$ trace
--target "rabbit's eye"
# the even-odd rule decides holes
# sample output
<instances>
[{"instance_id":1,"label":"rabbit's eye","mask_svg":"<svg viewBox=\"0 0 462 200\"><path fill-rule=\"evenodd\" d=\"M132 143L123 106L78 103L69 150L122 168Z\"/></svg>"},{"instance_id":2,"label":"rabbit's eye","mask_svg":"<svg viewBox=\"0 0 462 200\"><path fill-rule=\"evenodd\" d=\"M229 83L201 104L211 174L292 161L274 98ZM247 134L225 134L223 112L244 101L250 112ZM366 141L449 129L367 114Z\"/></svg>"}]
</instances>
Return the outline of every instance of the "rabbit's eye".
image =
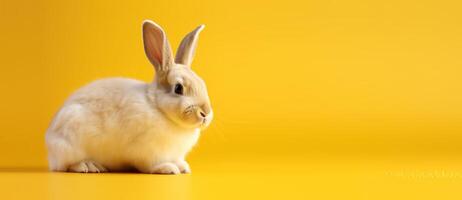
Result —
<instances>
[{"instance_id":1,"label":"rabbit's eye","mask_svg":"<svg viewBox=\"0 0 462 200\"><path fill-rule=\"evenodd\" d=\"M179 95L183 95L183 91L184 89L182 85L178 83L179 84L176 84L174 88L174 92Z\"/></svg>"}]
</instances>

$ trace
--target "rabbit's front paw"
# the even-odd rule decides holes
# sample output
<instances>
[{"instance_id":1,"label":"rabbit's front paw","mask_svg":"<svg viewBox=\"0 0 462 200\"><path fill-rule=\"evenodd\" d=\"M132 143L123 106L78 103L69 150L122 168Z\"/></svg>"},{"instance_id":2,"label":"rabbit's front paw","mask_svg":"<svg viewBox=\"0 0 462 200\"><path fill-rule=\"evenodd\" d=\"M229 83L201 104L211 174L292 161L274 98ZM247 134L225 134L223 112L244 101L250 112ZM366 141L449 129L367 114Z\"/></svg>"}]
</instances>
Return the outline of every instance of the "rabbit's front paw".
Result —
<instances>
[{"instance_id":1,"label":"rabbit's front paw","mask_svg":"<svg viewBox=\"0 0 462 200\"><path fill-rule=\"evenodd\" d=\"M151 171L151 173L156 174L180 174L181 172L179 168L175 164L166 162L168 163L163 163L155 165Z\"/></svg>"},{"instance_id":2,"label":"rabbit's front paw","mask_svg":"<svg viewBox=\"0 0 462 200\"><path fill-rule=\"evenodd\" d=\"M69 167L69 171L71 172L88 173L98 173L105 172L109 171L106 168L99 164L95 162L91 161L82 161Z\"/></svg>"},{"instance_id":3,"label":"rabbit's front paw","mask_svg":"<svg viewBox=\"0 0 462 200\"><path fill-rule=\"evenodd\" d=\"M183 161L177 161L176 164L179 169L181 173L191 173L191 170L189 165L186 161L182 160Z\"/></svg>"}]
</instances>

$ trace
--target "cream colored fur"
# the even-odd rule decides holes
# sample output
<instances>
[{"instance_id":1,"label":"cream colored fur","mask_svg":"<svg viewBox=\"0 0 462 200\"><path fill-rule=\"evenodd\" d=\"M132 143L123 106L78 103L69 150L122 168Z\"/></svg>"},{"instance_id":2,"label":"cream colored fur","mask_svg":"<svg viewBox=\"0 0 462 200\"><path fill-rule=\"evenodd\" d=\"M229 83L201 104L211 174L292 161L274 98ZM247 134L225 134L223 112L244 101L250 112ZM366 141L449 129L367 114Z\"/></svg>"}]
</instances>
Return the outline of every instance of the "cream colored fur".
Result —
<instances>
[{"instance_id":1,"label":"cream colored fur","mask_svg":"<svg viewBox=\"0 0 462 200\"><path fill-rule=\"evenodd\" d=\"M213 117L212 111L205 84L190 68L191 63L197 43L198 34L204 26L199 27L184 38L174 62L168 41L163 30L156 23L146 20L143 24L143 39L147 56L156 69L156 78L151 84L131 79L121 78L114 78L99 80L81 88L68 99L54 118L46 134L46 140L48 151L49 167L51 171L100 172L124 170L128 168L134 168L144 173L157 173L168 174L189 173L190 169L185 157L198 140L201 130L209 125ZM176 84L181 84L184 88L184 94L180 95L173 92Z\"/></svg>"}]
</instances>

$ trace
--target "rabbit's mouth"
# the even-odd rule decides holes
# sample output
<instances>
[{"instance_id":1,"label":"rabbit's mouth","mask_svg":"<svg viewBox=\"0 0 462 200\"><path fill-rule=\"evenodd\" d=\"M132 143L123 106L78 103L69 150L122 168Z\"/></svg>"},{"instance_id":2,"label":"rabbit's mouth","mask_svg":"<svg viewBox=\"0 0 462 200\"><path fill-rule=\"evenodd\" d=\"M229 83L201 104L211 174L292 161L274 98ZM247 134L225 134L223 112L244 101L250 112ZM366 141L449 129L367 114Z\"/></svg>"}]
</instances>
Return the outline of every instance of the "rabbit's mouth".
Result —
<instances>
[{"instance_id":1,"label":"rabbit's mouth","mask_svg":"<svg viewBox=\"0 0 462 200\"><path fill-rule=\"evenodd\" d=\"M213 112L210 112L207 116L202 118L200 126L200 127L203 131L205 129L210 125L213 118Z\"/></svg>"},{"instance_id":2,"label":"rabbit's mouth","mask_svg":"<svg viewBox=\"0 0 462 200\"><path fill-rule=\"evenodd\" d=\"M204 116L204 114L200 108L196 105L190 105L185 108L182 114L183 114L183 118L184 122L189 122L189 124L199 128L204 129L208 127L210 123L211 119L211 116Z\"/></svg>"},{"instance_id":3,"label":"rabbit's mouth","mask_svg":"<svg viewBox=\"0 0 462 200\"><path fill-rule=\"evenodd\" d=\"M207 123L207 119L205 118L203 118L200 125L201 128L206 128L208 124Z\"/></svg>"}]
</instances>

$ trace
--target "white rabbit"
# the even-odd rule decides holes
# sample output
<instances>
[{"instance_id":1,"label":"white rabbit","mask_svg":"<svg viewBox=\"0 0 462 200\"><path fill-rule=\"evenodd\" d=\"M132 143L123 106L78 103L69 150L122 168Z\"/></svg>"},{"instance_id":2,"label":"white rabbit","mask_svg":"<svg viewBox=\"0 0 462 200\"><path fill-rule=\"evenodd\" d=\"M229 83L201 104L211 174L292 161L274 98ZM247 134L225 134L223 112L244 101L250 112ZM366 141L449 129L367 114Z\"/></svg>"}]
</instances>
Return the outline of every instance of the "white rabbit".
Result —
<instances>
[{"instance_id":1,"label":"white rabbit","mask_svg":"<svg viewBox=\"0 0 462 200\"><path fill-rule=\"evenodd\" d=\"M81 88L68 99L56 115L46 133L46 142L48 150L49 169L53 171L96 172L116 171L134 168L143 173L152 173L169 174L190 173L190 169L185 157L198 140L201 130L207 127L213 118L213 114L205 83L201 78L192 71L190 67L198 40L198 36L205 25L199 26L182 40L174 61L170 46L165 33L160 26L151 21L147 20L143 22L143 37L145 53L150 61L154 66L156 73L154 81L150 83L145 83L137 80L122 78L114 78L99 80Z\"/></svg>"}]
</instances>

